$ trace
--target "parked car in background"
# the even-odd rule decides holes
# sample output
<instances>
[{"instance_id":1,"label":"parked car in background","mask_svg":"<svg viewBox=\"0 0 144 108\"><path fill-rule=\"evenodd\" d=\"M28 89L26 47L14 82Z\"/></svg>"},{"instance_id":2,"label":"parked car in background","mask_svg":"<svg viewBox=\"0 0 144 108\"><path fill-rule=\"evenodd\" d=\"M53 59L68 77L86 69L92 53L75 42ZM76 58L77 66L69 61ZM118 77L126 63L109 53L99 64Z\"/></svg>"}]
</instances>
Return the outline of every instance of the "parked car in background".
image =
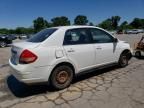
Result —
<instances>
[{"instance_id":1,"label":"parked car in background","mask_svg":"<svg viewBox=\"0 0 144 108\"><path fill-rule=\"evenodd\" d=\"M17 36L14 34L10 34L8 35L11 40L13 40L17 39Z\"/></svg>"},{"instance_id":2,"label":"parked car in background","mask_svg":"<svg viewBox=\"0 0 144 108\"><path fill-rule=\"evenodd\" d=\"M28 39L28 36L26 34L23 34L19 35L19 37L20 40L24 40Z\"/></svg>"},{"instance_id":3,"label":"parked car in background","mask_svg":"<svg viewBox=\"0 0 144 108\"><path fill-rule=\"evenodd\" d=\"M108 32L112 34L112 35L116 34L116 31L110 31Z\"/></svg>"},{"instance_id":4,"label":"parked car in background","mask_svg":"<svg viewBox=\"0 0 144 108\"><path fill-rule=\"evenodd\" d=\"M144 29L138 29L139 33L144 33Z\"/></svg>"},{"instance_id":5,"label":"parked car in background","mask_svg":"<svg viewBox=\"0 0 144 108\"><path fill-rule=\"evenodd\" d=\"M144 30L140 29L135 29L131 30L126 30L125 33L128 34L135 34L144 33Z\"/></svg>"},{"instance_id":6,"label":"parked car in background","mask_svg":"<svg viewBox=\"0 0 144 108\"><path fill-rule=\"evenodd\" d=\"M0 47L5 47L9 44L12 44L12 40L16 38L9 35L0 34Z\"/></svg>"},{"instance_id":7,"label":"parked car in background","mask_svg":"<svg viewBox=\"0 0 144 108\"><path fill-rule=\"evenodd\" d=\"M119 34L123 34L124 33L123 30L119 30L115 33Z\"/></svg>"},{"instance_id":8,"label":"parked car in background","mask_svg":"<svg viewBox=\"0 0 144 108\"><path fill-rule=\"evenodd\" d=\"M11 74L15 76L19 80L25 83L30 84L34 83L47 82L52 86L57 89L63 89L69 86L76 74L92 69L100 67L110 66L117 63L120 67L124 67L128 65L128 62L131 57L131 53L130 46L127 42L121 41L116 38L108 32L102 29L97 27L87 26L63 26L61 27L56 27L45 29L36 34L26 41L25 42L17 43L13 44L11 51L12 55L10 59L9 58L9 62L11 69Z\"/></svg>"}]
</instances>

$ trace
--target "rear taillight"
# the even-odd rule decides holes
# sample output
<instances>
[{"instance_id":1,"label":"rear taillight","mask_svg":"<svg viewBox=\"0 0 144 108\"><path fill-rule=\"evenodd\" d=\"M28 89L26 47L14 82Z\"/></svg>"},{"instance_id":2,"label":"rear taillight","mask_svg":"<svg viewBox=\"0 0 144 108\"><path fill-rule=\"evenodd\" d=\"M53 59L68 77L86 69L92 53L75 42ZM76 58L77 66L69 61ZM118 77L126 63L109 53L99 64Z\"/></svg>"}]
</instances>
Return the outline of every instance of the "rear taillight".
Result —
<instances>
[{"instance_id":1,"label":"rear taillight","mask_svg":"<svg viewBox=\"0 0 144 108\"><path fill-rule=\"evenodd\" d=\"M28 50L24 50L21 54L19 59L19 63L22 64L27 64L35 62L37 59L38 58L35 54Z\"/></svg>"}]
</instances>

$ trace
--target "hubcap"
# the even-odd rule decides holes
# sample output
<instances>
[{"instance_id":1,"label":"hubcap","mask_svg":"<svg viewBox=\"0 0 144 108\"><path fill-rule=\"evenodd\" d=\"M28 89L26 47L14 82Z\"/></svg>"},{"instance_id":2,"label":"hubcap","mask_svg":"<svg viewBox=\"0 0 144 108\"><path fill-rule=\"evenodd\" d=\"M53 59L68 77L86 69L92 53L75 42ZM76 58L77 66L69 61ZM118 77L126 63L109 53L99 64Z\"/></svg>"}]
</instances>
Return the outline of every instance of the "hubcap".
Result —
<instances>
[{"instance_id":1,"label":"hubcap","mask_svg":"<svg viewBox=\"0 0 144 108\"><path fill-rule=\"evenodd\" d=\"M59 84L63 84L68 80L69 76L67 72L65 71L61 71L56 75L56 79Z\"/></svg>"}]
</instances>

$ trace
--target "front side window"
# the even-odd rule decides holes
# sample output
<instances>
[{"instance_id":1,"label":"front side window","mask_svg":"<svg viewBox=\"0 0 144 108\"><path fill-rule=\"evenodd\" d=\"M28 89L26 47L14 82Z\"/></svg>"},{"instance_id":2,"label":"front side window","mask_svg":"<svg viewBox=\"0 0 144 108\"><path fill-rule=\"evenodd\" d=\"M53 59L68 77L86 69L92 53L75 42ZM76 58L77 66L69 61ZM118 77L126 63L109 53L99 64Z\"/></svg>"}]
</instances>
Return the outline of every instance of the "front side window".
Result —
<instances>
[{"instance_id":1,"label":"front side window","mask_svg":"<svg viewBox=\"0 0 144 108\"><path fill-rule=\"evenodd\" d=\"M100 30L101 29L97 29L93 28L95 29L90 29L90 30L92 37L94 43L112 43L114 38L109 34L104 31Z\"/></svg>"},{"instance_id":2,"label":"front side window","mask_svg":"<svg viewBox=\"0 0 144 108\"><path fill-rule=\"evenodd\" d=\"M33 36L29 39L26 41L31 42L37 43L42 42L55 32L57 29L56 28L52 28L50 29L45 29L39 32Z\"/></svg>"},{"instance_id":3,"label":"front side window","mask_svg":"<svg viewBox=\"0 0 144 108\"><path fill-rule=\"evenodd\" d=\"M90 43L91 39L90 41L90 36L87 29L83 28L81 29L74 29L66 31L64 40L63 44L66 45L71 45L82 44L86 44Z\"/></svg>"}]
</instances>

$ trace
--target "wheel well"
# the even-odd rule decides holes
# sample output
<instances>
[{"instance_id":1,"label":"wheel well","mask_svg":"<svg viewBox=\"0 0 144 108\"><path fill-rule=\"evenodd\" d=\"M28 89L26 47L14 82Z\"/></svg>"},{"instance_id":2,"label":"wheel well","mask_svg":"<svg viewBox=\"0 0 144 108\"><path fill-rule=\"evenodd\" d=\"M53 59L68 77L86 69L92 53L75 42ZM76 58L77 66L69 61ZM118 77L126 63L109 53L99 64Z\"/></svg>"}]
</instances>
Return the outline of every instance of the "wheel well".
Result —
<instances>
[{"instance_id":1,"label":"wheel well","mask_svg":"<svg viewBox=\"0 0 144 108\"><path fill-rule=\"evenodd\" d=\"M128 49L125 50L121 52L123 53L120 54L127 54L128 59L131 59L132 55L130 50Z\"/></svg>"}]
</instances>

